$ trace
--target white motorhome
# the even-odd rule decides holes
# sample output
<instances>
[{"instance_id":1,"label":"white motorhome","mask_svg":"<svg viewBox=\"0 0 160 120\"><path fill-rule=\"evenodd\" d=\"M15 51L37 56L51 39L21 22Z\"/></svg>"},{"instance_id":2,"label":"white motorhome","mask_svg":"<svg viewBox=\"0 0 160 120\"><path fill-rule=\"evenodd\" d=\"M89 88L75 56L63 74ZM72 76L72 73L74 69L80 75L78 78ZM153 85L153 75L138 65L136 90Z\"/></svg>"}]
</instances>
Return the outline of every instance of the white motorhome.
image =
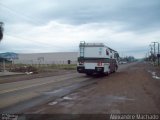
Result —
<instances>
[{"instance_id":1,"label":"white motorhome","mask_svg":"<svg viewBox=\"0 0 160 120\"><path fill-rule=\"evenodd\" d=\"M119 56L117 52L117 51L114 50L108 47L102 43L89 43L81 42L79 45L79 52L78 56L77 71L80 73L86 73L88 75L92 75L94 73L108 74L114 72L118 69L118 64L117 60Z\"/></svg>"}]
</instances>

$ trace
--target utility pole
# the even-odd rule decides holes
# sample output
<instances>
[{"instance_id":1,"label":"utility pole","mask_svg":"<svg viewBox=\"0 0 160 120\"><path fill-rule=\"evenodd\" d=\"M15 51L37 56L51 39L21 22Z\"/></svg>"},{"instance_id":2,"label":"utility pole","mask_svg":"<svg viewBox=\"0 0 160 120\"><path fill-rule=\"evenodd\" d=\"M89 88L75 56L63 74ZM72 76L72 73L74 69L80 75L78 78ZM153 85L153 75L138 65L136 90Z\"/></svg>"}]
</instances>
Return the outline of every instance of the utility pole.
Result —
<instances>
[{"instance_id":1,"label":"utility pole","mask_svg":"<svg viewBox=\"0 0 160 120\"><path fill-rule=\"evenodd\" d=\"M150 56L152 63L153 61L153 54L152 50L153 50L151 43L149 46L150 46Z\"/></svg>"},{"instance_id":2,"label":"utility pole","mask_svg":"<svg viewBox=\"0 0 160 120\"><path fill-rule=\"evenodd\" d=\"M160 43L156 42L158 43L158 56L157 54L158 60L158 67L160 64L160 56L159 45Z\"/></svg>"},{"instance_id":3,"label":"utility pole","mask_svg":"<svg viewBox=\"0 0 160 120\"><path fill-rule=\"evenodd\" d=\"M159 58L158 59L158 67L160 64L160 56L159 45L160 43L159 42L152 42L153 43L154 43L154 53L155 57ZM157 43L158 45L158 51L156 56L156 52L155 48L156 50L155 45ZM154 61L154 63L155 63L155 62Z\"/></svg>"},{"instance_id":4,"label":"utility pole","mask_svg":"<svg viewBox=\"0 0 160 120\"><path fill-rule=\"evenodd\" d=\"M156 54L155 51L156 53L155 48L155 44L158 42L151 42L154 43L154 55Z\"/></svg>"},{"instance_id":5,"label":"utility pole","mask_svg":"<svg viewBox=\"0 0 160 120\"><path fill-rule=\"evenodd\" d=\"M152 54L152 45L150 43L149 47L150 45L150 51L151 49L150 53Z\"/></svg>"},{"instance_id":6,"label":"utility pole","mask_svg":"<svg viewBox=\"0 0 160 120\"><path fill-rule=\"evenodd\" d=\"M155 49L156 49L155 46L155 44L158 42L151 42L154 43L154 65L155 65L156 59L156 50Z\"/></svg>"},{"instance_id":7,"label":"utility pole","mask_svg":"<svg viewBox=\"0 0 160 120\"><path fill-rule=\"evenodd\" d=\"M3 72L7 71L6 70L5 65L5 59L3 59Z\"/></svg>"}]
</instances>

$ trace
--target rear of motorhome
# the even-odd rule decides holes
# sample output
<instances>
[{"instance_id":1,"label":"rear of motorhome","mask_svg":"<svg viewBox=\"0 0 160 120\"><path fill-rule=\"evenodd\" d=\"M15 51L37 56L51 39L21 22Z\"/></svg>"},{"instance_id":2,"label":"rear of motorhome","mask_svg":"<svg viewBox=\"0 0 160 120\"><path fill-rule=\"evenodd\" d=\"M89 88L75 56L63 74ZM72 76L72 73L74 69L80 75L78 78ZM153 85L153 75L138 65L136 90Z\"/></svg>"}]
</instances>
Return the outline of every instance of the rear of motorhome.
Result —
<instances>
[{"instance_id":1,"label":"rear of motorhome","mask_svg":"<svg viewBox=\"0 0 160 120\"><path fill-rule=\"evenodd\" d=\"M95 73L104 74L108 75L109 73L116 72L118 68L118 63L117 61L119 56L117 51L114 50L108 47L102 43L89 43L81 42L79 45L79 52L78 56L77 71L80 73L84 73L88 75L91 75Z\"/></svg>"}]
</instances>

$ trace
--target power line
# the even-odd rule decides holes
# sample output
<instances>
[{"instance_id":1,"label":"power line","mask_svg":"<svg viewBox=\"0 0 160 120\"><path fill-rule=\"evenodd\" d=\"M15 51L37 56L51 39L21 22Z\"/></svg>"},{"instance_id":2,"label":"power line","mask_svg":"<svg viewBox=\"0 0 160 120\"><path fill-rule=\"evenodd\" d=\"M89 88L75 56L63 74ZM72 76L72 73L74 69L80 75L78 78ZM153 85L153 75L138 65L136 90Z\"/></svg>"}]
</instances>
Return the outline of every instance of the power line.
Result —
<instances>
[{"instance_id":1,"label":"power line","mask_svg":"<svg viewBox=\"0 0 160 120\"><path fill-rule=\"evenodd\" d=\"M33 22L38 25L39 24L43 24L41 21L33 19L34 17L27 16L23 14L21 14L13 9L4 4L0 2L0 6L1 6L9 11L15 15L16 15L28 21L33 23ZM63 49L65 48L61 46L57 46L43 42L38 41L34 40L27 39L17 36L10 34L5 34L11 37L12 37L20 39L27 41L38 43L42 45L45 45L46 47L59 48L63 48Z\"/></svg>"},{"instance_id":2,"label":"power line","mask_svg":"<svg viewBox=\"0 0 160 120\"><path fill-rule=\"evenodd\" d=\"M47 43L35 40L27 39L17 36L13 35L7 33L6 35L12 37L20 39L27 41L34 42L39 44L44 45L47 47L51 47L54 48L52 47L57 48L64 48L61 46L57 46Z\"/></svg>"},{"instance_id":3,"label":"power line","mask_svg":"<svg viewBox=\"0 0 160 120\"><path fill-rule=\"evenodd\" d=\"M5 5L0 2L0 6L1 6L9 11L12 13L26 20L29 22L35 23L33 23L38 25L38 24L44 24L42 22L36 19L35 21L35 18L33 16L26 16L26 15L22 14L14 10L14 9L8 7L8 6ZM39 23L37 24L37 23ZM32 18L32 19L31 19Z\"/></svg>"},{"instance_id":4,"label":"power line","mask_svg":"<svg viewBox=\"0 0 160 120\"><path fill-rule=\"evenodd\" d=\"M24 15L23 15L12 9L5 5L0 2L0 5L5 8L9 10L11 12L17 15L22 17L26 20L29 20L33 22L38 23L36 22L29 18L31 17ZM59 46L53 46L53 45L42 42L33 40L25 39L21 37L9 34L6 35L20 39L22 39L26 41L26 40L29 41L39 43L44 45L44 44L48 46L57 47L61 47ZM42 24L41 22L40 24Z\"/></svg>"}]
</instances>

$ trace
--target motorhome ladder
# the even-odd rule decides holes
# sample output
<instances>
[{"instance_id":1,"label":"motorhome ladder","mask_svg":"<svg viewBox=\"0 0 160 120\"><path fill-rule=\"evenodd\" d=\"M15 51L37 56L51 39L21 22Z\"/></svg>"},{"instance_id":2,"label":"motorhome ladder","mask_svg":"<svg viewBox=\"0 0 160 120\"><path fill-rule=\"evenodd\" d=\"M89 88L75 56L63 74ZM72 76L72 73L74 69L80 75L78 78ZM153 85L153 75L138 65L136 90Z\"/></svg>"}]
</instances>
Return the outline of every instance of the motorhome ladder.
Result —
<instances>
[{"instance_id":1,"label":"motorhome ladder","mask_svg":"<svg viewBox=\"0 0 160 120\"><path fill-rule=\"evenodd\" d=\"M85 41L81 41L80 44L80 57L84 57L84 53Z\"/></svg>"}]
</instances>

